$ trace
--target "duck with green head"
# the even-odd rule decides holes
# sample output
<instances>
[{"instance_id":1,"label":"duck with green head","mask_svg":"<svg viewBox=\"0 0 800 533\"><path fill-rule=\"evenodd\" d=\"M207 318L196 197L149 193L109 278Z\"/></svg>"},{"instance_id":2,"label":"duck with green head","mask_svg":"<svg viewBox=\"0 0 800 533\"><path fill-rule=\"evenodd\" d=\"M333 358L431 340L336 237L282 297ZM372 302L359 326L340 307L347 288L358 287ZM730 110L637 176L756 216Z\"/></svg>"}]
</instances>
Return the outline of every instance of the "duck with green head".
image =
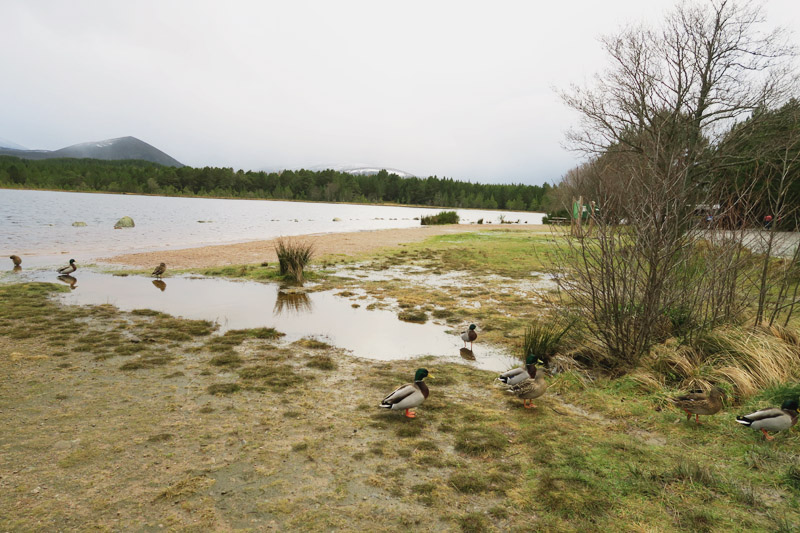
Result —
<instances>
[{"instance_id":1,"label":"duck with green head","mask_svg":"<svg viewBox=\"0 0 800 533\"><path fill-rule=\"evenodd\" d=\"M528 378L510 387L509 392L515 394L518 398L523 399L523 406L528 409L536 407L533 403L533 400L543 395L547 389L547 383L544 378L544 372L536 368L537 357L533 355L528 355L526 362L526 366Z\"/></svg>"},{"instance_id":2,"label":"duck with green head","mask_svg":"<svg viewBox=\"0 0 800 533\"><path fill-rule=\"evenodd\" d=\"M528 379L535 377L536 373L536 356L532 355L528 355L526 359L526 365L522 367L512 369L500 375L497 379L506 385L511 386L516 385Z\"/></svg>"},{"instance_id":3,"label":"duck with green head","mask_svg":"<svg viewBox=\"0 0 800 533\"><path fill-rule=\"evenodd\" d=\"M74 259L70 259L69 261L69 265L63 267L58 269L57 272L61 275L67 275L72 273L76 271L77 270L77 266Z\"/></svg>"},{"instance_id":4,"label":"duck with green head","mask_svg":"<svg viewBox=\"0 0 800 533\"><path fill-rule=\"evenodd\" d=\"M464 346L466 349L466 343L469 342L470 344L470 350L472 350L472 343L477 339L476 326L475 324L471 324L468 329L461 333L461 338L464 342Z\"/></svg>"},{"instance_id":5,"label":"duck with green head","mask_svg":"<svg viewBox=\"0 0 800 533\"><path fill-rule=\"evenodd\" d=\"M400 386L387 396L381 402L380 407L395 410L404 409L406 418L416 418L416 413L410 410L422 404L429 395L429 390L423 379L426 377L435 377L424 368L420 368L415 372L414 382Z\"/></svg>"},{"instance_id":6,"label":"duck with green head","mask_svg":"<svg viewBox=\"0 0 800 533\"><path fill-rule=\"evenodd\" d=\"M742 416L737 416L736 421L741 424L761 431L766 439L771 441L775 438L767 433L769 431L780 431L788 429L795 425L798 419L798 409L799 403L797 398L785 400L780 409L776 408L771 408L760 410L750 414Z\"/></svg>"}]
</instances>

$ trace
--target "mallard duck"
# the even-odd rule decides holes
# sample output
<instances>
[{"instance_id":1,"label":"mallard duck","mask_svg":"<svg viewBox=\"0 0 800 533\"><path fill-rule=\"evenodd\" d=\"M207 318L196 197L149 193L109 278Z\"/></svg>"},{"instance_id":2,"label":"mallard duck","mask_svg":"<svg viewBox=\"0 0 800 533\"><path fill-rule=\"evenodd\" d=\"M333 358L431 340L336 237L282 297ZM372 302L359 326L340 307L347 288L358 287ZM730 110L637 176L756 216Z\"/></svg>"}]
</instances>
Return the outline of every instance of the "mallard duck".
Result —
<instances>
[{"instance_id":1,"label":"mallard duck","mask_svg":"<svg viewBox=\"0 0 800 533\"><path fill-rule=\"evenodd\" d=\"M769 431L780 431L788 429L797 423L798 415L798 399L789 399L784 401L780 409L776 408L771 408L760 410L744 416L737 416L736 421L741 424L761 431L767 440L775 439L766 432Z\"/></svg>"},{"instance_id":2,"label":"mallard duck","mask_svg":"<svg viewBox=\"0 0 800 533\"><path fill-rule=\"evenodd\" d=\"M15 267L16 265L17 267L21 265L22 261L20 257L16 255L11 255L9 258L11 259Z\"/></svg>"},{"instance_id":3,"label":"mallard duck","mask_svg":"<svg viewBox=\"0 0 800 533\"><path fill-rule=\"evenodd\" d=\"M687 421L690 420L692 414L695 414L697 424L699 424L699 415L713 415L717 413L721 410L723 393L718 388L714 387L709 392L691 392L671 399L672 403L679 408L685 411L687 415Z\"/></svg>"},{"instance_id":4,"label":"mallard duck","mask_svg":"<svg viewBox=\"0 0 800 533\"><path fill-rule=\"evenodd\" d=\"M58 269L57 272L62 275L67 275L72 273L76 271L77 270L77 266L74 259L70 259L69 261L69 265L63 267Z\"/></svg>"},{"instance_id":5,"label":"mallard duck","mask_svg":"<svg viewBox=\"0 0 800 533\"><path fill-rule=\"evenodd\" d=\"M528 363L528 368L533 367L533 372L532 376L511 387L508 391L523 399L523 406L526 408L532 408L537 407L533 404L532 400L543 395L547 389L547 383L544 378L544 373L536 368L534 364ZM529 355L526 362L528 362L536 356ZM528 369L528 373L532 372Z\"/></svg>"},{"instance_id":6,"label":"mallard duck","mask_svg":"<svg viewBox=\"0 0 800 533\"><path fill-rule=\"evenodd\" d=\"M512 386L518 384L527 379L533 378L536 374L536 369L535 365L537 357L533 355L529 355L526 360L526 366L521 367L510 370L500 375L497 379L498 380L507 385Z\"/></svg>"},{"instance_id":7,"label":"mallard duck","mask_svg":"<svg viewBox=\"0 0 800 533\"><path fill-rule=\"evenodd\" d=\"M472 350L472 343L477 339L476 326L475 324L471 324L468 330L463 331L461 334L461 338L464 342L464 346L465 348L468 341L470 344L470 350Z\"/></svg>"},{"instance_id":8,"label":"mallard duck","mask_svg":"<svg viewBox=\"0 0 800 533\"><path fill-rule=\"evenodd\" d=\"M157 278L161 278L165 272L166 270L166 264L162 262L155 268L151 275L157 277Z\"/></svg>"},{"instance_id":9,"label":"mallard duck","mask_svg":"<svg viewBox=\"0 0 800 533\"><path fill-rule=\"evenodd\" d=\"M421 368L416 371L413 383L406 384L399 387L390 394L384 398L379 407L395 410L401 409L405 409L405 416L409 418L415 418L417 414L409 409L420 406L429 395L429 390L423 379L428 376L433 377L426 368Z\"/></svg>"}]
</instances>

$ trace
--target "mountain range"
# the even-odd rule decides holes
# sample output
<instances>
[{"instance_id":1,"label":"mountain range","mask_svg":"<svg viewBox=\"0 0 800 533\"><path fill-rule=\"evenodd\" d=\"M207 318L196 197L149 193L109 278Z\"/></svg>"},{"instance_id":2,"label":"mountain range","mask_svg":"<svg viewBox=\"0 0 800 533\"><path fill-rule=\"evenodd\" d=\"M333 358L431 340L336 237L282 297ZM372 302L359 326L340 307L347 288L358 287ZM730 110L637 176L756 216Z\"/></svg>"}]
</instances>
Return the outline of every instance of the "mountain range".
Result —
<instances>
[{"instance_id":1,"label":"mountain range","mask_svg":"<svg viewBox=\"0 0 800 533\"><path fill-rule=\"evenodd\" d=\"M167 166L180 167L184 165L164 152L134 137L128 136L99 141L76 144L57 150L34 150L20 149L19 145L0 139L0 155L7 155L27 159L76 158L87 158L105 160L144 160Z\"/></svg>"}]
</instances>

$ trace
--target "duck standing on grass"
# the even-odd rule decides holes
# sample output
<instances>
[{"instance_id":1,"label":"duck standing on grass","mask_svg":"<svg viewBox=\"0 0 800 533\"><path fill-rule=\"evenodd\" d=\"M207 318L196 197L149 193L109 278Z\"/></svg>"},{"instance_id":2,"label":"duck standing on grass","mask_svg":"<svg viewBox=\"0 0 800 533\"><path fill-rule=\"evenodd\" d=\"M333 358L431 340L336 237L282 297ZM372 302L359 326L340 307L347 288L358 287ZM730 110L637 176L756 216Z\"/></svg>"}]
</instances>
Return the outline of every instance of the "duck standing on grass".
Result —
<instances>
[{"instance_id":1,"label":"duck standing on grass","mask_svg":"<svg viewBox=\"0 0 800 533\"><path fill-rule=\"evenodd\" d=\"M469 329L461 333L461 338L464 342L464 346L465 348L468 341L470 344L470 350L472 350L472 343L477 339L476 326L475 324L470 324Z\"/></svg>"},{"instance_id":2,"label":"duck standing on grass","mask_svg":"<svg viewBox=\"0 0 800 533\"><path fill-rule=\"evenodd\" d=\"M166 264L162 261L154 270L151 275L160 279L162 277L166 270Z\"/></svg>"},{"instance_id":3,"label":"duck standing on grass","mask_svg":"<svg viewBox=\"0 0 800 533\"><path fill-rule=\"evenodd\" d=\"M432 378L435 377L424 368L421 368L416 371L413 383L406 384L401 386L384 398L379 407L395 410L401 409L405 409L405 416L409 418L415 418L417 414L409 409L420 406L429 395L429 390L423 379L428 376Z\"/></svg>"},{"instance_id":4,"label":"duck standing on grass","mask_svg":"<svg viewBox=\"0 0 800 533\"><path fill-rule=\"evenodd\" d=\"M523 380L517 384L510 387L509 392L515 394L518 398L523 399L523 406L528 409L536 407L533 403L533 399L537 398L543 395L547 389L547 383L544 378L544 373L535 367L536 359L535 355L529 355L526 360L528 378Z\"/></svg>"},{"instance_id":5,"label":"duck standing on grass","mask_svg":"<svg viewBox=\"0 0 800 533\"><path fill-rule=\"evenodd\" d=\"M536 369L535 365L536 361L536 356L532 355L529 355L526 360L526 366L521 367L510 370L500 375L497 379L506 385L511 386L516 385L528 379L536 377Z\"/></svg>"},{"instance_id":6,"label":"duck standing on grass","mask_svg":"<svg viewBox=\"0 0 800 533\"><path fill-rule=\"evenodd\" d=\"M20 257L16 255L12 255L9 257L12 261L14 266L17 267L21 266L22 261Z\"/></svg>"},{"instance_id":7,"label":"duck standing on grass","mask_svg":"<svg viewBox=\"0 0 800 533\"><path fill-rule=\"evenodd\" d=\"M714 387L709 392L693 392L671 399L672 403L677 407L685 411L687 415L687 421L690 420L692 414L695 414L696 424L700 424L699 419L699 415L713 415L719 412L722 407L722 398L723 394L718 388Z\"/></svg>"},{"instance_id":8,"label":"duck standing on grass","mask_svg":"<svg viewBox=\"0 0 800 533\"><path fill-rule=\"evenodd\" d=\"M61 275L68 275L76 271L77 270L77 266L74 259L70 259L69 261L69 265L63 267L58 269L57 272Z\"/></svg>"},{"instance_id":9,"label":"duck standing on grass","mask_svg":"<svg viewBox=\"0 0 800 533\"><path fill-rule=\"evenodd\" d=\"M796 424L798 417L798 399L795 398L784 401L780 409L776 408L771 408L760 410L745 416L737 416L736 421L741 424L761 431L766 439L771 441L775 438L767 433L767 431L780 431L788 429Z\"/></svg>"}]
</instances>

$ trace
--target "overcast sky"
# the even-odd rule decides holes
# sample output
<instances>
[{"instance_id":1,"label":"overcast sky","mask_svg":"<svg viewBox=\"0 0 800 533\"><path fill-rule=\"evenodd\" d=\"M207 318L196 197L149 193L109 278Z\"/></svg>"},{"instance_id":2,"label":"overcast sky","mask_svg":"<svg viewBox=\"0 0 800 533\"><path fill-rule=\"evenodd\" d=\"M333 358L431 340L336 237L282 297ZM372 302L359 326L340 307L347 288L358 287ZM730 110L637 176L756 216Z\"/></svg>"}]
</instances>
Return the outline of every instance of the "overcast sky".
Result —
<instances>
[{"instance_id":1,"label":"overcast sky","mask_svg":"<svg viewBox=\"0 0 800 533\"><path fill-rule=\"evenodd\" d=\"M585 82L605 64L597 37L617 30L624 22L656 22L675 2L663 0L497 1L248 1L0 1L0 137L32 149L57 149L74 143L131 135L151 144L190 166L228 166L247 169L363 165L397 168L420 176L435 175L482 182L553 183L580 158L563 147L565 130L576 123L576 116L562 104L554 89ZM767 20L800 33L800 1L772 0L766 3Z\"/></svg>"}]
</instances>

